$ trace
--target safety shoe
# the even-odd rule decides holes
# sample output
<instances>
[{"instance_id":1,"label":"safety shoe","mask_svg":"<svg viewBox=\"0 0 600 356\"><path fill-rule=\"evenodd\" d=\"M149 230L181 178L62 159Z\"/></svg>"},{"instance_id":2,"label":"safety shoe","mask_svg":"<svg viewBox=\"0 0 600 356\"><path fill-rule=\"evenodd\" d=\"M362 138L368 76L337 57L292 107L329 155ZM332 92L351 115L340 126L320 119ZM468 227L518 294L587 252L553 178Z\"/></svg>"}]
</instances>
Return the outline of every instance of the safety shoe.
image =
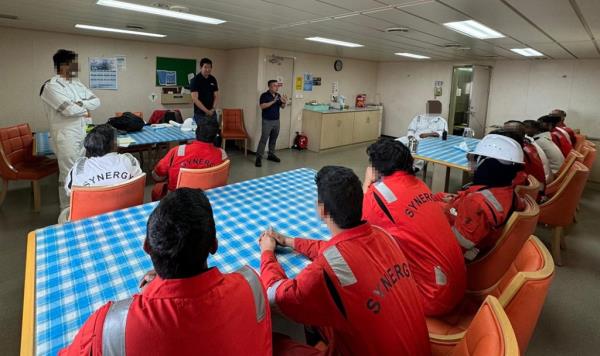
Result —
<instances>
[{"instance_id":1,"label":"safety shoe","mask_svg":"<svg viewBox=\"0 0 600 356\"><path fill-rule=\"evenodd\" d=\"M262 165L262 161L260 157L257 157L255 163L255 167L261 167Z\"/></svg>"},{"instance_id":2,"label":"safety shoe","mask_svg":"<svg viewBox=\"0 0 600 356\"><path fill-rule=\"evenodd\" d=\"M279 163L280 162L282 161L276 156L277 155L271 154L269 156L268 154L267 160Z\"/></svg>"}]
</instances>

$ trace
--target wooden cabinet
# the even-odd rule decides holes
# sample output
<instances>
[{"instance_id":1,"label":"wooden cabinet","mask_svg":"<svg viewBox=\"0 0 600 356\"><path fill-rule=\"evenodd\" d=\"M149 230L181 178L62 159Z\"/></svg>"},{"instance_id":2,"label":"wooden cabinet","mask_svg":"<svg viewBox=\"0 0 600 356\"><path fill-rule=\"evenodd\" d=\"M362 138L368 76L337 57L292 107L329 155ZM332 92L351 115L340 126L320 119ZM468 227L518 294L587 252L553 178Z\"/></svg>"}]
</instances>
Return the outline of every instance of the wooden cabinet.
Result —
<instances>
[{"instance_id":1,"label":"wooden cabinet","mask_svg":"<svg viewBox=\"0 0 600 356\"><path fill-rule=\"evenodd\" d=\"M312 151L318 152L322 149L326 149L346 145L374 140L378 138L381 116L380 110L366 111L355 111L333 112L322 113L304 109L302 129L304 133L308 138L308 149Z\"/></svg>"}]
</instances>

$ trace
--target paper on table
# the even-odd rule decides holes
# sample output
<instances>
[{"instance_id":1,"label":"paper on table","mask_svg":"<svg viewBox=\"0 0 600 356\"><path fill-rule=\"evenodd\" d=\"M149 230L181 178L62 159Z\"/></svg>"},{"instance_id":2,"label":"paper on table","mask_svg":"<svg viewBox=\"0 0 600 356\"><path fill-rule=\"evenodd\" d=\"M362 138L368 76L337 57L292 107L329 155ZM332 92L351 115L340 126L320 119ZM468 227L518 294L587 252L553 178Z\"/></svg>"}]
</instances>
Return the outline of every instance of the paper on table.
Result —
<instances>
[{"instance_id":1,"label":"paper on table","mask_svg":"<svg viewBox=\"0 0 600 356\"><path fill-rule=\"evenodd\" d=\"M173 126L168 123L162 123L158 124L152 124L151 127L153 129L158 129L170 127Z\"/></svg>"},{"instance_id":2,"label":"paper on table","mask_svg":"<svg viewBox=\"0 0 600 356\"><path fill-rule=\"evenodd\" d=\"M465 141L464 141L457 145L453 147L461 150L465 152L470 152L470 149Z\"/></svg>"},{"instance_id":3,"label":"paper on table","mask_svg":"<svg viewBox=\"0 0 600 356\"><path fill-rule=\"evenodd\" d=\"M127 147L131 144L136 142L134 139L128 136L123 136L125 137L119 137L117 138L118 146L121 147Z\"/></svg>"}]
</instances>

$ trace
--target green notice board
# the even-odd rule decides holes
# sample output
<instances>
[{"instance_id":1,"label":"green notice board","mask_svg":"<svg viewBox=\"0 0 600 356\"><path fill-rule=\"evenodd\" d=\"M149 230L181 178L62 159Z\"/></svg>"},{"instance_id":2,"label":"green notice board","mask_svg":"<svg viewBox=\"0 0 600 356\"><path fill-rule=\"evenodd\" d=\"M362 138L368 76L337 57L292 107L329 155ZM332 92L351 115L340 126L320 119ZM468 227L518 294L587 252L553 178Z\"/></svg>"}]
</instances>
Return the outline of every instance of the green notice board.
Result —
<instances>
[{"instance_id":1,"label":"green notice board","mask_svg":"<svg viewBox=\"0 0 600 356\"><path fill-rule=\"evenodd\" d=\"M196 74L196 59L185 59L162 57L156 57L156 70L155 74L156 86L160 86L158 74L158 71L162 70L165 71L175 71L177 75L176 81L178 86L189 86L189 83L187 77L190 72Z\"/></svg>"}]
</instances>

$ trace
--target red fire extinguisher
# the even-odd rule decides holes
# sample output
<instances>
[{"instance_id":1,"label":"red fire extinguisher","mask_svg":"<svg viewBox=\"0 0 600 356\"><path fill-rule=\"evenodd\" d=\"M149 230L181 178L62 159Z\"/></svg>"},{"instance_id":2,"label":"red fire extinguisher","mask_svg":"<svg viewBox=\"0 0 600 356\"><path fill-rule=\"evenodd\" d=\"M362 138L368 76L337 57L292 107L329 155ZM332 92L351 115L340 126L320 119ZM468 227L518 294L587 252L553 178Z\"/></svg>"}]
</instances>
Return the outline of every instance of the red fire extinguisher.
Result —
<instances>
[{"instance_id":1,"label":"red fire extinguisher","mask_svg":"<svg viewBox=\"0 0 600 356\"><path fill-rule=\"evenodd\" d=\"M307 149L308 144L308 140L307 136L299 132L296 132L296 134L292 148L296 149L301 150Z\"/></svg>"}]
</instances>

